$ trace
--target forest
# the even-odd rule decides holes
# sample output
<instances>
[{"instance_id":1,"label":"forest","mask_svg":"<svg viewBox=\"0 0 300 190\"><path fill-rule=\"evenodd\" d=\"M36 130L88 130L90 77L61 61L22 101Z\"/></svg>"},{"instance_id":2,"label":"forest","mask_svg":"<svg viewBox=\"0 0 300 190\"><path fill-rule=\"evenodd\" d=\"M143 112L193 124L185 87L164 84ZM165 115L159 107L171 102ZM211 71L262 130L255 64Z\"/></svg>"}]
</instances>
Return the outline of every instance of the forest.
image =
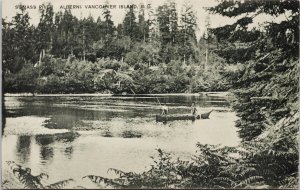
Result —
<instances>
[{"instance_id":1,"label":"forest","mask_svg":"<svg viewBox=\"0 0 300 190\"><path fill-rule=\"evenodd\" d=\"M92 92L137 93L189 92L229 90L234 94L233 108L239 118L235 123L242 143L237 147L226 147L197 144L198 151L191 161L173 160L168 152L157 149L158 154L150 170L140 173L110 169L120 177L111 179L93 175L83 176L96 183L104 183L117 188L281 188L298 188L299 145L299 103L298 99L299 85L299 2L295 0L275 0L273 1L221 1L217 6L206 9L212 14L218 14L227 17L237 18L235 23L211 29L207 20L208 32L197 41L195 37L195 14L187 3L179 17L175 8L175 2L171 1L153 10L153 19L145 20L143 9L136 13L132 9L127 12L122 24L114 27L109 10L103 10L103 16L95 21L92 17L80 19L73 16L70 11L54 13L50 5L41 12L40 22L37 27L29 25L29 17L25 10L15 16L11 24L3 20L3 71L5 92L60 93ZM259 27L249 28L258 15L268 15L276 18L284 14L286 18L278 22L269 21Z\"/></svg>"},{"instance_id":2,"label":"forest","mask_svg":"<svg viewBox=\"0 0 300 190\"><path fill-rule=\"evenodd\" d=\"M186 3L182 6L180 13L176 8L176 2L169 1L155 10L151 9L145 11L142 7L138 10L132 8L128 9L122 23L115 25L112 20L112 16L108 8L103 8L101 17L95 18L90 15L86 18L76 18L69 9L55 13L51 4L44 4L40 10L40 20L36 27L30 23L30 16L24 6L18 6L20 10L9 23L3 18L3 60L4 92L18 93L22 92L39 93L111 93L116 94L123 93L127 94L213 91L224 91L228 89L228 84L219 72L225 69L224 60L215 54L212 48L216 47L216 40L213 35L207 32L198 41L196 37L197 24L197 18L192 8L192 4ZM207 28L210 24L209 16L207 17Z\"/></svg>"}]
</instances>

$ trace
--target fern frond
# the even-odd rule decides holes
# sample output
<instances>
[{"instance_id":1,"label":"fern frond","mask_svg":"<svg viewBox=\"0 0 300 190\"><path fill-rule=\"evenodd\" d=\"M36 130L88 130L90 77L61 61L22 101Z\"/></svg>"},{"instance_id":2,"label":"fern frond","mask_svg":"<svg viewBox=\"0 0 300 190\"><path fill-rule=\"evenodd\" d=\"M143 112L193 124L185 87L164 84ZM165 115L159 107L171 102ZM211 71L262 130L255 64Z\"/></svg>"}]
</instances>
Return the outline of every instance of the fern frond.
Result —
<instances>
[{"instance_id":1,"label":"fern frond","mask_svg":"<svg viewBox=\"0 0 300 190\"><path fill-rule=\"evenodd\" d=\"M39 174L41 175L35 176L40 180L45 178L48 179L49 178L48 174L44 173Z\"/></svg>"},{"instance_id":2,"label":"fern frond","mask_svg":"<svg viewBox=\"0 0 300 190\"><path fill-rule=\"evenodd\" d=\"M253 168L258 166L258 164L250 163L244 163L243 166L248 167L253 167Z\"/></svg>"},{"instance_id":3,"label":"fern frond","mask_svg":"<svg viewBox=\"0 0 300 190\"><path fill-rule=\"evenodd\" d=\"M217 177L213 179L214 181L223 182L224 184L224 182L228 184L234 183L233 182L230 178L226 177Z\"/></svg>"},{"instance_id":4,"label":"fern frond","mask_svg":"<svg viewBox=\"0 0 300 190\"><path fill-rule=\"evenodd\" d=\"M24 169L19 165L12 161L6 163L10 166L11 171L12 170L13 175L24 185L24 188L33 189L40 189L44 188L40 181L44 175L34 176L31 174L31 170L30 168L26 168Z\"/></svg>"},{"instance_id":5,"label":"fern frond","mask_svg":"<svg viewBox=\"0 0 300 190\"><path fill-rule=\"evenodd\" d=\"M17 171L17 169L21 168L21 166L17 164L13 161L6 161L7 164L12 171L15 171L13 170Z\"/></svg>"},{"instance_id":6,"label":"fern frond","mask_svg":"<svg viewBox=\"0 0 300 190\"><path fill-rule=\"evenodd\" d=\"M118 182L112 179L107 178L99 176L91 175L87 175L89 176L84 176L83 179L86 178L90 179L93 182L99 185L101 185L101 183L103 183L107 185L118 186L116 187L121 187L124 185L122 184L121 184Z\"/></svg>"},{"instance_id":7,"label":"fern frond","mask_svg":"<svg viewBox=\"0 0 300 190\"><path fill-rule=\"evenodd\" d=\"M220 175L223 176L231 176L235 173L232 173L232 172L228 170L223 170L225 171L220 171Z\"/></svg>"},{"instance_id":8,"label":"fern frond","mask_svg":"<svg viewBox=\"0 0 300 190\"><path fill-rule=\"evenodd\" d=\"M217 189L224 189L226 188L219 185L214 185L214 187L212 188Z\"/></svg>"},{"instance_id":9,"label":"fern frond","mask_svg":"<svg viewBox=\"0 0 300 190\"><path fill-rule=\"evenodd\" d=\"M47 189L61 189L65 187L66 185L71 184L69 183L75 181L72 179L68 179L66 180L60 181L56 183L51 184L45 187Z\"/></svg>"},{"instance_id":10,"label":"fern frond","mask_svg":"<svg viewBox=\"0 0 300 190\"><path fill-rule=\"evenodd\" d=\"M274 177L274 172L272 170L265 168L264 169L260 169L258 172L260 175L265 176L272 176L273 175Z\"/></svg>"},{"instance_id":11,"label":"fern frond","mask_svg":"<svg viewBox=\"0 0 300 190\"><path fill-rule=\"evenodd\" d=\"M87 189L85 187L81 186L77 186L73 187L73 189Z\"/></svg>"},{"instance_id":12,"label":"fern frond","mask_svg":"<svg viewBox=\"0 0 300 190\"><path fill-rule=\"evenodd\" d=\"M128 173L125 172L117 169L111 168L109 168L107 172L108 174L111 170L113 172L120 177L123 177L127 175Z\"/></svg>"},{"instance_id":13,"label":"fern frond","mask_svg":"<svg viewBox=\"0 0 300 190\"><path fill-rule=\"evenodd\" d=\"M236 188L243 187L252 183L259 182L260 182L264 179L263 178L262 176L252 176L242 181L237 185L233 188Z\"/></svg>"},{"instance_id":14,"label":"fern frond","mask_svg":"<svg viewBox=\"0 0 300 190\"><path fill-rule=\"evenodd\" d=\"M257 170L254 168L250 167L249 168L245 168L243 171L242 169L241 176L244 177L247 175L255 173Z\"/></svg>"}]
</instances>

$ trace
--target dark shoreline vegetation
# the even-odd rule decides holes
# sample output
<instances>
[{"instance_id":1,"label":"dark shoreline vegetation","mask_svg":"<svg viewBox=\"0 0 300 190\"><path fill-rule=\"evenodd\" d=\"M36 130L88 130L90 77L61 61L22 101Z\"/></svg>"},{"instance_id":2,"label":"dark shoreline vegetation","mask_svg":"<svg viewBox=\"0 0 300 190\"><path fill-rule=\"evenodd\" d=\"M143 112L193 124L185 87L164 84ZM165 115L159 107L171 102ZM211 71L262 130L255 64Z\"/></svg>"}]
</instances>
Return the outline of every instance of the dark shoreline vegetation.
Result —
<instances>
[{"instance_id":1,"label":"dark shoreline vegetation","mask_svg":"<svg viewBox=\"0 0 300 190\"><path fill-rule=\"evenodd\" d=\"M36 93L49 93L112 92L116 94L123 93L159 93L213 91L231 90L235 97L233 108L239 118L235 123L242 143L237 147L227 147L197 144L198 151L191 161L172 160L170 154L158 149L158 156L154 158L154 163L149 171L138 173L110 169L120 177L113 179L90 175L84 177L98 184L116 188L294 188L298 188L298 176L299 154L298 150L299 114L299 104L298 100L299 84L298 72L299 66L299 2L295 0L273 1L222 1L217 6L207 9L210 13L230 17L239 17L235 23L216 28L210 28L209 18L207 22L208 31L197 41L195 35L196 20L190 5L186 4L181 15L177 15L175 2L169 2L152 11L153 15L148 21L143 17L144 11L139 11L137 19L133 10L128 11L122 24L114 26L109 10L104 9L102 17L95 21L92 17L81 19L74 17L70 11L55 14L50 6L41 11L41 20L37 27L29 25L29 16L24 9L14 18L11 24L3 19L3 66L4 92L15 93L27 92ZM39 183L42 176L32 176L29 169L23 169L11 162L13 172L27 188L48 188ZM275 17L285 15L282 21L265 23L263 26L250 28L254 18L262 14ZM62 189L69 180L55 184ZM208 63L204 55L208 48Z\"/></svg>"},{"instance_id":2,"label":"dark shoreline vegetation","mask_svg":"<svg viewBox=\"0 0 300 190\"><path fill-rule=\"evenodd\" d=\"M10 23L3 18L3 68L4 92L17 93L29 92L34 93L110 93L118 94L123 93L129 94L190 92L209 91L226 91L229 87L226 79L218 73L225 68L224 59L220 58L211 48L216 47L216 39L204 35L198 42L196 38L196 18L190 4L184 4L181 15L177 15L175 2L170 2L154 10L139 10L129 9L122 23L117 25L113 23L109 9L104 9L102 15L96 19L91 16L79 19L73 15L69 9L62 12L54 13L51 3L46 5L40 11L40 21L37 26L30 25L30 17L25 9L20 8L19 12ZM168 18L170 13L173 18ZM208 19L207 25L211 24Z\"/></svg>"}]
</instances>

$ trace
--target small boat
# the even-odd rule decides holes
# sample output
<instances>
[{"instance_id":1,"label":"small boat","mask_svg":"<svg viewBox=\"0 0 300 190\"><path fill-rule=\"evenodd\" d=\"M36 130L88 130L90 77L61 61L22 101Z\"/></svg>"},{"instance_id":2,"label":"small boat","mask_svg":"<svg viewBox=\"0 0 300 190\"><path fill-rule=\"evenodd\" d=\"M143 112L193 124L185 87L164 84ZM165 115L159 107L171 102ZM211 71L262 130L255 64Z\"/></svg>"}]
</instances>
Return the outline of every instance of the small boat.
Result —
<instances>
[{"instance_id":1,"label":"small boat","mask_svg":"<svg viewBox=\"0 0 300 190\"><path fill-rule=\"evenodd\" d=\"M162 122L178 120L191 120L193 121L197 119L209 119L209 117L211 113L214 110L209 111L209 112L198 115L183 115L185 114L177 115L156 115L156 122Z\"/></svg>"},{"instance_id":2,"label":"small boat","mask_svg":"<svg viewBox=\"0 0 300 190\"><path fill-rule=\"evenodd\" d=\"M156 122L164 122L168 121L181 120L192 120L194 121L197 117L198 116L190 115L156 115Z\"/></svg>"},{"instance_id":3,"label":"small boat","mask_svg":"<svg viewBox=\"0 0 300 190\"><path fill-rule=\"evenodd\" d=\"M209 119L209 117L211 113L213 110L209 111L209 112L198 115L199 117L199 119Z\"/></svg>"}]
</instances>

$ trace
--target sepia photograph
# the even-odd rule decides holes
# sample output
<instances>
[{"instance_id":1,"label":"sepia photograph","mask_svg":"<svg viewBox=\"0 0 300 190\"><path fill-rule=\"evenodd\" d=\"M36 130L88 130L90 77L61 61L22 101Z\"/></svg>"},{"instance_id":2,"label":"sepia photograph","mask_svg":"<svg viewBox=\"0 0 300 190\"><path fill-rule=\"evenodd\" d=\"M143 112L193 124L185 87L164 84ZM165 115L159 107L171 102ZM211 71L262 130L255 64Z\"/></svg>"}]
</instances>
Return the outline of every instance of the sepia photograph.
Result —
<instances>
[{"instance_id":1,"label":"sepia photograph","mask_svg":"<svg viewBox=\"0 0 300 190\"><path fill-rule=\"evenodd\" d=\"M298 189L299 184L299 0L2 0L1 36L2 82L1 105L2 109L1 152L1 189Z\"/></svg>"}]
</instances>

